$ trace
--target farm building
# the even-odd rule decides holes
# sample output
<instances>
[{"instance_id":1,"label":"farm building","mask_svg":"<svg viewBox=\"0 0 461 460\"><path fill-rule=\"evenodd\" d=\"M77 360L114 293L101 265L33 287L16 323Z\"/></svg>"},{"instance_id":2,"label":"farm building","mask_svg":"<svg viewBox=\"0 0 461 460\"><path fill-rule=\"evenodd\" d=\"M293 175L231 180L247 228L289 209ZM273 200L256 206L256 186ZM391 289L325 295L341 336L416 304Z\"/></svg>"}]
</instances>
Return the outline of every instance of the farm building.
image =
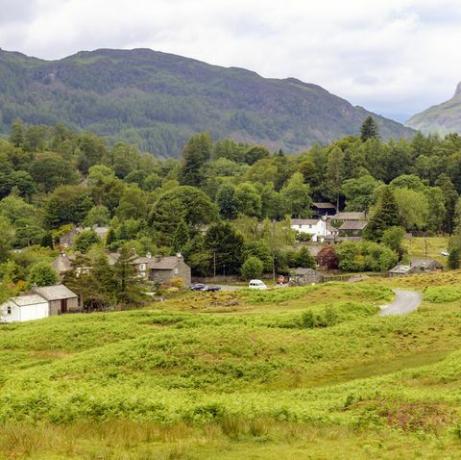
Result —
<instances>
[{"instance_id":1,"label":"farm building","mask_svg":"<svg viewBox=\"0 0 461 460\"><path fill-rule=\"evenodd\" d=\"M36 294L29 295L23 295L12 298L0 306L0 322L8 323L30 321L45 318L49 316L49 304L46 299Z\"/></svg>"},{"instance_id":2,"label":"farm building","mask_svg":"<svg viewBox=\"0 0 461 460\"><path fill-rule=\"evenodd\" d=\"M61 284L57 285L44 287L37 287L33 288L33 292L46 300L49 306L49 316L57 315L70 312L75 312L80 311L80 306L78 296L65 286Z\"/></svg>"}]
</instances>

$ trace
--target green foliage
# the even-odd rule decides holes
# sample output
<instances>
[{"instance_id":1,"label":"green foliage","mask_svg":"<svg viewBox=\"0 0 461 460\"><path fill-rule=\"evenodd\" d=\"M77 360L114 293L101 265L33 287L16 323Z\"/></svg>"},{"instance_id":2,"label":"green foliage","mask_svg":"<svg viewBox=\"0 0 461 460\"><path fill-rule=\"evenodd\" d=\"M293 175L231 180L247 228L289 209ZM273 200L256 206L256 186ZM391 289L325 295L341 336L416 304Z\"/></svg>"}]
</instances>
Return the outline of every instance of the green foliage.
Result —
<instances>
[{"instance_id":1,"label":"green foliage","mask_svg":"<svg viewBox=\"0 0 461 460\"><path fill-rule=\"evenodd\" d=\"M395 266L398 260L397 254L390 248L384 245L369 241L359 242L350 242L346 241L338 245L336 251L339 261L339 267L342 271L349 272L358 272L365 271L384 272Z\"/></svg>"},{"instance_id":2,"label":"green foliage","mask_svg":"<svg viewBox=\"0 0 461 460\"><path fill-rule=\"evenodd\" d=\"M90 229L84 230L76 236L74 243L74 248L78 251L82 253L86 253L94 245L100 243L100 241L95 231Z\"/></svg>"},{"instance_id":3,"label":"green foliage","mask_svg":"<svg viewBox=\"0 0 461 460\"><path fill-rule=\"evenodd\" d=\"M50 265L46 262L39 262L31 267L29 276L28 280L31 285L44 286L48 286L55 285L58 281L58 275Z\"/></svg>"},{"instance_id":4,"label":"green foliage","mask_svg":"<svg viewBox=\"0 0 461 460\"><path fill-rule=\"evenodd\" d=\"M424 300L435 303L444 303L453 302L457 301L461 299L461 288L454 286L436 286L432 287L429 287L425 290L424 295Z\"/></svg>"},{"instance_id":5,"label":"green foliage","mask_svg":"<svg viewBox=\"0 0 461 460\"><path fill-rule=\"evenodd\" d=\"M258 258L254 256L251 256L246 259L242 265L241 270L241 274L243 278L247 280L260 278L263 273L264 265L262 261Z\"/></svg>"},{"instance_id":6,"label":"green foliage","mask_svg":"<svg viewBox=\"0 0 461 460\"><path fill-rule=\"evenodd\" d=\"M379 137L379 130L377 125L376 122L372 116L368 116L363 123L361 127L361 138L362 142L365 142L370 139L375 139Z\"/></svg>"}]
</instances>

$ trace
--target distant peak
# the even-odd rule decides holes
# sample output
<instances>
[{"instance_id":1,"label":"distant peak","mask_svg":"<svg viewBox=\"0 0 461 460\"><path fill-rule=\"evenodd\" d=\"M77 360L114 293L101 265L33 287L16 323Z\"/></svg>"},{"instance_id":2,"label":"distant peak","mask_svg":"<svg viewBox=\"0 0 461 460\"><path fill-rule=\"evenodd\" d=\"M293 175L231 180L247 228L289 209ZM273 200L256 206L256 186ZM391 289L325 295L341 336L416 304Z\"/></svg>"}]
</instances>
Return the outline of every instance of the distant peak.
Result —
<instances>
[{"instance_id":1,"label":"distant peak","mask_svg":"<svg viewBox=\"0 0 461 460\"><path fill-rule=\"evenodd\" d=\"M461 82L457 84L456 90L454 96L455 97L461 96Z\"/></svg>"}]
</instances>

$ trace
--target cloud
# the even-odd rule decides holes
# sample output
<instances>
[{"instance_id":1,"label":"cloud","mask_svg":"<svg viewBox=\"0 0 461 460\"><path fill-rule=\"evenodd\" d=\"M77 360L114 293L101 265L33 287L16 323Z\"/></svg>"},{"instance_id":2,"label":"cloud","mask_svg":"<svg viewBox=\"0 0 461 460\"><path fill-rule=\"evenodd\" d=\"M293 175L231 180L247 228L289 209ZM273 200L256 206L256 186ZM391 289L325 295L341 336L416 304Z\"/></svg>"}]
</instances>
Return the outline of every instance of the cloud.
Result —
<instances>
[{"instance_id":1,"label":"cloud","mask_svg":"<svg viewBox=\"0 0 461 460\"><path fill-rule=\"evenodd\" d=\"M404 117L450 97L456 84L461 78L461 58L457 45L461 40L459 0L329 0L265 0L110 0L42 0L13 2L0 0L0 43L2 47L49 59L63 57L83 49L88 50L104 47L121 48L145 47L195 58L219 65L244 67L269 77L284 78L291 76L320 85L354 103L384 114L399 114Z\"/></svg>"}]
</instances>

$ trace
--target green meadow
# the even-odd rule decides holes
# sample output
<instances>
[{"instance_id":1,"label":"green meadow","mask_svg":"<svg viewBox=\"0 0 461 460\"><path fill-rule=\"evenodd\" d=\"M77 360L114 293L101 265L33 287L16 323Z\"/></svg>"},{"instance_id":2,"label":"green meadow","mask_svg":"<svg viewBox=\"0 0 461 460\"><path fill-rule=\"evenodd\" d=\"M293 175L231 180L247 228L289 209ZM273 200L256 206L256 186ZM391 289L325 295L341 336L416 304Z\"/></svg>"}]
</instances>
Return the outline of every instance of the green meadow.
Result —
<instances>
[{"instance_id":1,"label":"green meadow","mask_svg":"<svg viewBox=\"0 0 461 460\"><path fill-rule=\"evenodd\" d=\"M461 294L459 288L461 273L452 273L355 283L334 283L290 289L212 293L186 293L144 309L121 312L70 315L27 323L0 326L0 459L277 459L412 458L455 459L461 456ZM379 317L379 306L392 301L392 287L398 286L423 291L424 300L418 312L399 317Z\"/></svg>"}]
</instances>

